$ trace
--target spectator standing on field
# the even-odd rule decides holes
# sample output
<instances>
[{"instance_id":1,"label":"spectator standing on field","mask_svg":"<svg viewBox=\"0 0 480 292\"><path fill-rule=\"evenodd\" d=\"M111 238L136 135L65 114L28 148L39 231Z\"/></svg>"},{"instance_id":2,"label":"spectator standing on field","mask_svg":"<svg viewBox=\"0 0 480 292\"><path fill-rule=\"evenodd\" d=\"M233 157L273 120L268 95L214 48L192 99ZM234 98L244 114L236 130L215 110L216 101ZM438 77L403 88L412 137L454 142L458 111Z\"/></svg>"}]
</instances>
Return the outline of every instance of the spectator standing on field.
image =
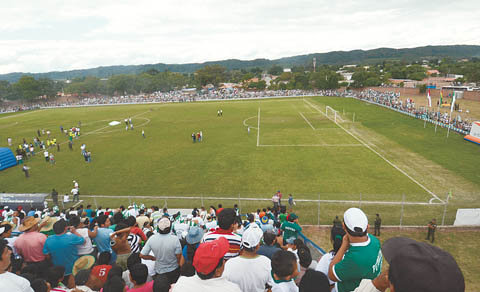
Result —
<instances>
[{"instance_id":1,"label":"spectator standing on field","mask_svg":"<svg viewBox=\"0 0 480 292\"><path fill-rule=\"evenodd\" d=\"M296 205L296 204L293 198L292 194L289 194L288 203L290 208L289 212L292 212L293 210L293 206Z\"/></svg>"},{"instance_id":2,"label":"spectator standing on field","mask_svg":"<svg viewBox=\"0 0 480 292\"><path fill-rule=\"evenodd\" d=\"M76 200L78 203L79 199L79 192L78 188L73 188L71 191L71 192L73 195L73 202L72 200L73 204Z\"/></svg>"},{"instance_id":3,"label":"spectator standing on field","mask_svg":"<svg viewBox=\"0 0 480 292\"><path fill-rule=\"evenodd\" d=\"M381 220L380 216L377 212L376 217L374 224L375 228L374 231L374 235L376 236L380 236Z\"/></svg>"},{"instance_id":4,"label":"spectator standing on field","mask_svg":"<svg viewBox=\"0 0 480 292\"><path fill-rule=\"evenodd\" d=\"M51 195L52 199L53 202L55 206L58 206L58 193L53 187Z\"/></svg>"},{"instance_id":5,"label":"spectator standing on field","mask_svg":"<svg viewBox=\"0 0 480 292\"><path fill-rule=\"evenodd\" d=\"M25 164L24 166L23 164L22 170L25 174L25 177L28 178L29 176L29 171L30 167L29 167Z\"/></svg>"},{"instance_id":6,"label":"spectator standing on field","mask_svg":"<svg viewBox=\"0 0 480 292\"><path fill-rule=\"evenodd\" d=\"M430 236L431 238L431 243L434 243L435 235L436 228L437 228L436 220L435 218L430 221L427 227L428 227L427 237L426 240L430 240Z\"/></svg>"}]
</instances>

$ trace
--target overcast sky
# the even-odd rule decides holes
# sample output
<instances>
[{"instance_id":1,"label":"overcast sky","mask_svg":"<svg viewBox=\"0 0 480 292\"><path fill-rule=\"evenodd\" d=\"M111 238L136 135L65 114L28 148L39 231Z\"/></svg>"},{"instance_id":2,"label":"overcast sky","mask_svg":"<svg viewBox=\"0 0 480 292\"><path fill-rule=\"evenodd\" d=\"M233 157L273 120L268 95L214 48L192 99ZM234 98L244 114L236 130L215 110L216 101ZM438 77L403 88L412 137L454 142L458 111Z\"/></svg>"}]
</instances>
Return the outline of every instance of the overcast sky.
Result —
<instances>
[{"instance_id":1,"label":"overcast sky","mask_svg":"<svg viewBox=\"0 0 480 292\"><path fill-rule=\"evenodd\" d=\"M138 0L134 1L110 0L53 1L49 0L0 1L0 73L19 72L42 72L89 68L101 66L160 63L182 63L201 62L233 58L245 60L260 58L273 59L302 54L326 52L336 50L370 49L382 47L401 48L428 45L469 44L480 45L480 6L477 0L463 1L431 0L355 0L330 1L320 0L277 0L271 1L231 0Z\"/></svg>"}]
</instances>

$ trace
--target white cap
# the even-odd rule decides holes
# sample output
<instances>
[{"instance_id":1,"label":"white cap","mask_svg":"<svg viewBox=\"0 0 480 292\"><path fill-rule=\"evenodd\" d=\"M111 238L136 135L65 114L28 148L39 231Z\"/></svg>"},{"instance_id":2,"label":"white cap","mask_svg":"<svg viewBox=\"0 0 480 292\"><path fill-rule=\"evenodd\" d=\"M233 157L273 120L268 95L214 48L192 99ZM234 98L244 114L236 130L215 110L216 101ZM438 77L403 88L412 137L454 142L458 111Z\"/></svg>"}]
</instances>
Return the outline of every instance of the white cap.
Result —
<instances>
[{"instance_id":1,"label":"white cap","mask_svg":"<svg viewBox=\"0 0 480 292\"><path fill-rule=\"evenodd\" d=\"M344 222L347 228L354 232L365 232L368 226L368 220L366 215L365 214L361 209L357 208L349 208L344 214ZM361 229L361 231L359 230L357 229Z\"/></svg>"},{"instance_id":2,"label":"white cap","mask_svg":"<svg viewBox=\"0 0 480 292\"><path fill-rule=\"evenodd\" d=\"M255 223L251 223L249 227L243 232L242 237L242 246L248 248L253 248L257 246L260 242L261 238L263 237L263 233L261 229Z\"/></svg>"},{"instance_id":3,"label":"white cap","mask_svg":"<svg viewBox=\"0 0 480 292\"><path fill-rule=\"evenodd\" d=\"M160 231L164 231L165 230L171 226L171 223L169 219L165 217L164 217L159 220L157 225Z\"/></svg>"}]
</instances>

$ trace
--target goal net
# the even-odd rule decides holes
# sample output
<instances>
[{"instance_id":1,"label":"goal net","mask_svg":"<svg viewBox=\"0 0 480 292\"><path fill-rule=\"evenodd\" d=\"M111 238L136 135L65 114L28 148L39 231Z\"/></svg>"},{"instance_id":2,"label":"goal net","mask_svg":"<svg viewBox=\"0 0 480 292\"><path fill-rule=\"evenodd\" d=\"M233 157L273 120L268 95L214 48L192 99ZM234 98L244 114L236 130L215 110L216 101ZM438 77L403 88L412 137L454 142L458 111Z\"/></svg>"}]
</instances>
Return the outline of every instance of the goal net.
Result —
<instances>
[{"instance_id":1,"label":"goal net","mask_svg":"<svg viewBox=\"0 0 480 292\"><path fill-rule=\"evenodd\" d=\"M339 112L335 110L331 107L330 106L326 106L326 110L325 111L326 115L336 123L343 123L344 121L341 116Z\"/></svg>"}]
</instances>

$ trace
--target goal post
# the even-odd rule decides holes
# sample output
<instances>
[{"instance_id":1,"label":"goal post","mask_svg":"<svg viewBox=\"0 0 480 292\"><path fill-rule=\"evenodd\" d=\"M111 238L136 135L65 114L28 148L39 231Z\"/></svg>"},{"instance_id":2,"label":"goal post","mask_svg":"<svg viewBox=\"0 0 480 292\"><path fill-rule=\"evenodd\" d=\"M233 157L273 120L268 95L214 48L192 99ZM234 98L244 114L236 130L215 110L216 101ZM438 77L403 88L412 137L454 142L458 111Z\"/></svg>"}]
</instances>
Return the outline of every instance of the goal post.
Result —
<instances>
[{"instance_id":1,"label":"goal post","mask_svg":"<svg viewBox=\"0 0 480 292\"><path fill-rule=\"evenodd\" d=\"M328 117L332 119L336 123L343 123L344 121L341 116L339 112L335 110L331 107L330 106L326 106L325 112L327 116Z\"/></svg>"}]
</instances>

